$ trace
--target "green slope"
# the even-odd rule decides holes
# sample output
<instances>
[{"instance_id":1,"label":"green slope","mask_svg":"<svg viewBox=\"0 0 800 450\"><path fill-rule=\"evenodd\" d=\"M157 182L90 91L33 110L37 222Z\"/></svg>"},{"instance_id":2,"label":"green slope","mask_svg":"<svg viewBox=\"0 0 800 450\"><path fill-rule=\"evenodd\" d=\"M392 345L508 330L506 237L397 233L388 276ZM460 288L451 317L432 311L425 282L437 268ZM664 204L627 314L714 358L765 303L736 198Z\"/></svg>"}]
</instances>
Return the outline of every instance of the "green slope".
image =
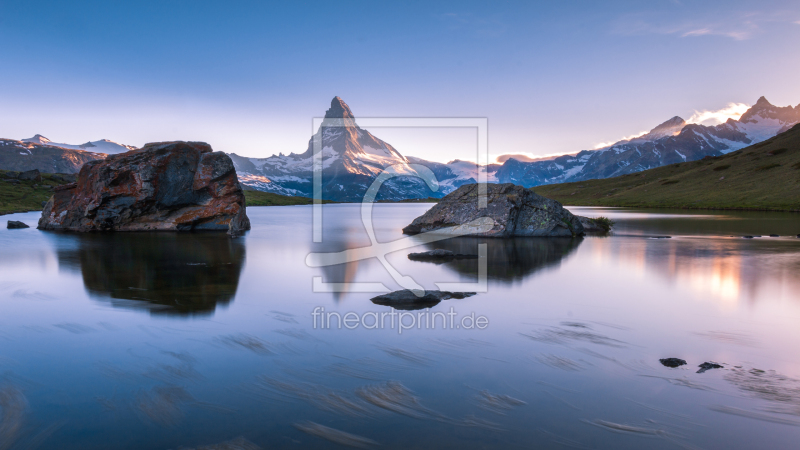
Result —
<instances>
[{"instance_id":1,"label":"green slope","mask_svg":"<svg viewBox=\"0 0 800 450\"><path fill-rule=\"evenodd\" d=\"M536 193L568 205L581 206L612 206L627 207L768 210L800 211L800 124L768 140L719 157L707 157L701 160L670 165L613 178L533 187Z\"/></svg>"},{"instance_id":2,"label":"green slope","mask_svg":"<svg viewBox=\"0 0 800 450\"><path fill-rule=\"evenodd\" d=\"M52 187L63 184L72 180L64 178L73 177L75 175L54 174L42 173L42 182L18 180L9 181L9 171L0 170L0 215L18 212L22 212L33 211L42 209L42 202L49 200L53 192Z\"/></svg>"},{"instance_id":3,"label":"green slope","mask_svg":"<svg viewBox=\"0 0 800 450\"><path fill-rule=\"evenodd\" d=\"M53 192L52 187L62 184L66 181L58 177L69 177L69 175L41 173L42 182L15 180L19 183L12 183L7 181L6 171L0 170L0 215L18 212L35 211L42 209L42 202L47 200L51 197ZM245 191L246 206L274 206L305 205L312 204L312 199L304 197L293 197L258 191ZM333 203L328 200L322 203Z\"/></svg>"},{"instance_id":4,"label":"green slope","mask_svg":"<svg viewBox=\"0 0 800 450\"><path fill-rule=\"evenodd\" d=\"M303 197L287 196L266 192L245 190L246 207L261 206L278 206L301 205L309 205L313 203L312 198ZM323 203L335 203L327 200L323 200Z\"/></svg>"}]
</instances>

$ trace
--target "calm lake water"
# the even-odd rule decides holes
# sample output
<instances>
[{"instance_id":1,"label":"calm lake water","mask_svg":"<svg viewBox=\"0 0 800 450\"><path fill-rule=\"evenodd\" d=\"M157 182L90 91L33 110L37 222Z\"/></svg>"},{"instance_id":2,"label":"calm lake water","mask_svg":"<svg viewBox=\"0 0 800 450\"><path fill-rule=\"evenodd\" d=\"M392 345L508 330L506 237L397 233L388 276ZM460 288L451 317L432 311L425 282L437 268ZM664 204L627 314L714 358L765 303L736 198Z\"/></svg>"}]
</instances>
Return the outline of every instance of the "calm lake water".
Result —
<instances>
[{"instance_id":1,"label":"calm lake water","mask_svg":"<svg viewBox=\"0 0 800 450\"><path fill-rule=\"evenodd\" d=\"M618 223L612 236L577 239L530 238L509 240L455 239L411 247L391 243L387 260L400 274L410 276L427 289L436 289L435 283L477 281L478 259L437 264L407 260L407 253L442 248L476 255L479 243L487 243L488 291L463 300L448 300L408 316L453 311L457 327L373 328L376 316L391 309L371 303L372 292L314 292L314 277L325 283L382 283L391 289L400 289L377 258L313 269L304 263L310 252L336 251L370 245L357 205L324 206L323 243L312 244L311 207L249 207L253 230L239 240L213 234L58 234L34 230L0 230L0 449L176 449L228 444L214 448L451 448L796 448L800 435L800 263L800 214L738 213L569 208L577 214L609 216ZM376 205L374 224L379 242L403 239L400 230L430 205ZM313 310L363 317L356 329L315 326ZM689 363L679 368L663 367L659 358L680 357ZM2 216L35 226L38 213ZM724 366L697 374L698 365L708 361ZM472 315L485 318L483 329L468 326Z\"/></svg>"}]
</instances>

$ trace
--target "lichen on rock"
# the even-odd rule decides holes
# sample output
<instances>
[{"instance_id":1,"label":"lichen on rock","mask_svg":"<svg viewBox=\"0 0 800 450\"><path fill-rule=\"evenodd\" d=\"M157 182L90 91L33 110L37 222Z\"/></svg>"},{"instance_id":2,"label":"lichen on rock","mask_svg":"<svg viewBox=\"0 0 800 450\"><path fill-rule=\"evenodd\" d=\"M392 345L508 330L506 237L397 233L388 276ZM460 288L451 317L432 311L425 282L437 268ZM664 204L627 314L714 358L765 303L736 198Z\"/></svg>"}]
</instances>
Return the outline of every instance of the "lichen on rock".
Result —
<instances>
[{"instance_id":1,"label":"lichen on rock","mask_svg":"<svg viewBox=\"0 0 800 450\"><path fill-rule=\"evenodd\" d=\"M139 231L162 230L182 231L195 230L220 230L236 236L251 227L245 211L245 199L231 159L224 152L214 152L207 143L178 141L148 144L140 149L108 157L104 160L90 161L81 168L77 182L57 187L54 194L45 206L38 224L38 229L72 231Z\"/></svg>"}]
</instances>

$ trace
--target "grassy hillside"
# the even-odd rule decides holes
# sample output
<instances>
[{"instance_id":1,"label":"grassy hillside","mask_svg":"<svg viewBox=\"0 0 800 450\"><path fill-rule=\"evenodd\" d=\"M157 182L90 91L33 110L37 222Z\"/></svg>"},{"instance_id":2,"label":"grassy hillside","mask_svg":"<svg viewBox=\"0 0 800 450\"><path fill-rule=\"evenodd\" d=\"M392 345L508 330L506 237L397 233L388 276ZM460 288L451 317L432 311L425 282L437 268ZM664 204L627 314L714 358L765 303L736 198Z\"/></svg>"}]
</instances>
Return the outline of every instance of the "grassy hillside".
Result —
<instances>
[{"instance_id":1,"label":"grassy hillside","mask_svg":"<svg viewBox=\"0 0 800 450\"><path fill-rule=\"evenodd\" d=\"M278 206L301 205L309 205L313 203L312 198L287 196L272 193L257 191L245 190L246 205L247 207L258 206ZM323 200L323 203L334 203L334 202Z\"/></svg>"},{"instance_id":2,"label":"grassy hillside","mask_svg":"<svg viewBox=\"0 0 800 450\"><path fill-rule=\"evenodd\" d=\"M567 205L584 206L659 207L711 209L738 209L800 211L800 124L791 129L768 140L719 157L707 157L698 161L675 164L613 178L534 187L533 191Z\"/></svg>"},{"instance_id":3,"label":"grassy hillside","mask_svg":"<svg viewBox=\"0 0 800 450\"><path fill-rule=\"evenodd\" d=\"M42 182L19 180L7 181L9 178L6 171L0 170L0 215L18 212L34 211L42 209L42 201L47 201L53 195L52 187L63 184L72 180L64 179L70 175L48 174L42 173Z\"/></svg>"},{"instance_id":4,"label":"grassy hillside","mask_svg":"<svg viewBox=\"0 0 800 450\"><path fill-rule=\"evenodd\" d=\"M0 170L0 214L41 210L43 201L47 201L51 197L53 192L52 187L62 184L67 180L62 179L65 175L41 173L42 182L15 180L17 183L7 181L6 171ZM255 191L245 191L247 206L272 206L305 205L312 203L312 199L304 197L291 197L271 193ZM322 203L332 203L327 200Z\"/></svg>"}]
</instances>

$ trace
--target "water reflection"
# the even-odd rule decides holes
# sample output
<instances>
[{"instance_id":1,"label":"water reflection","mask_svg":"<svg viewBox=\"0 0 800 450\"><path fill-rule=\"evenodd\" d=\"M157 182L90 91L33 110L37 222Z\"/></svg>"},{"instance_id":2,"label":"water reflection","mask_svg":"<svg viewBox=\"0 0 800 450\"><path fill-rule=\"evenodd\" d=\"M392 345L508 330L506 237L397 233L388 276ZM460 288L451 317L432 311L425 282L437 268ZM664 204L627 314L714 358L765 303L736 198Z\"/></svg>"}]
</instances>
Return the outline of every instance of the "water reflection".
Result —
<instances>
[{"instance_id":1,"label":"water reflection","mask_svg":"<svg viewBox=\"0 0 800 450\"><path fill-rule=\"evenodd\" d=\"M444 249L460 254L477 254L479 243L485 243L487 247L487 268L489 280L510 283L520 281L536 272L546 268L559 265L566 257L574 252L583 241L583 238L549 238L531 237L496 239L490 239L474 237L459 237L424 245L425 250ZM478 270L478 261L474 259L462 259L445 263L445 267L463 275L477 276Z\"/></svg>"},{"instance_id":2,"label":"water reflection","mask_svg":"<svg viewBox=\"0 0 800 450\"><path fill-rule=\"evenodd\" d=\"M211 314L218 304L225 305L235 296L245 259L245 248L243 240L216 233L165 233L93 233L72 236L78 244L67 248L61 247L57 249L59 267L80 272L87 292L94 297L110 300L114 306L150 309L153 313L168 314Z\"/></svg>"},{"instance_id":3,"label":"water reflection","mask_svg":"<svg viewBox=\"0 0 800 450\"><path fill-rule=\"evenodd\" d=\"M687 287L724 306L734 307L743 302L754 304L757 300L786 298L794 302L797 298L792 293L800 291L800 242L793 233L800 228L800 215L788 213L741 212L718 214L690 214L684 211L648 212L585 208L573 208L576 213L590 215L604 214L616 221L613 239L594 241L590 249L595 261L618 261L640 273L652 273L670 280L678 285ZM673 239L649 239L645 236L672 235ZM742 235L760 235L765 237L743 240ZM767 237L772 233L782 237Z\"/></svg>"},{"instance_id":4,"label":"water reflection","mask_svg":"<svg viewBox=\"0 0 800 450\"><path fill-rule=\"evenodd\" d=\"M788 292L800 292L800 256L800 246L792 242L755 242L738 239L714 238L678 238L667 241L659 240L646 240L646 245L597 245L594 250L599 253L609 253L625 263L634 265L639 270L659 274L725 304L736 305L742 300L752 302L760 298L777 298Z\"/></svg>"}]
</instances>

